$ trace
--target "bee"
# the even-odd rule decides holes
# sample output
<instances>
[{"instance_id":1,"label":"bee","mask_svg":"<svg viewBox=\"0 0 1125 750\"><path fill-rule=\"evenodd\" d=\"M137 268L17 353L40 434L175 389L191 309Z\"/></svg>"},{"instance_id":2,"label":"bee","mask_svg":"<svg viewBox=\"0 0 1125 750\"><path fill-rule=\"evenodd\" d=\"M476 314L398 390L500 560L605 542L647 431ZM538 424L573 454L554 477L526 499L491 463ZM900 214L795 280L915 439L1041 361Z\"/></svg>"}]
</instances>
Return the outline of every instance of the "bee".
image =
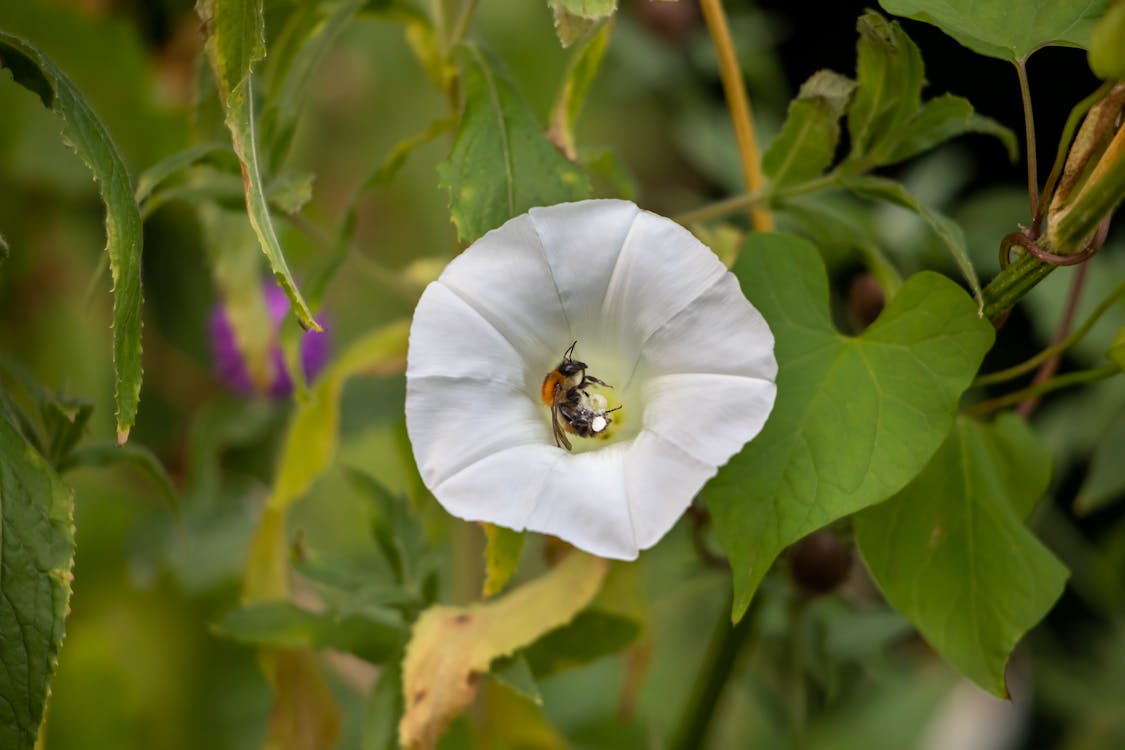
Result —
<instances>
[{"instance_id":1,"label":"bee","mask_svg":"<svg viewBox=\"0 0 1125 750\"><path fill-rule=\"evenodd\" d=\"M607 415L617 409L607 409L606 399L599 394L591 394L586 390L589 383L611 388L607 383L587 373L586 363L573 359L573 353L578 341L574 341L566 351L560 364L545 377L541 389L542 402L551 407L553 433L557 446L572 450L572 445L566 435L566 431L581 437L593 437L603 432L613 420Z\"/></svg>"}]
</instances>

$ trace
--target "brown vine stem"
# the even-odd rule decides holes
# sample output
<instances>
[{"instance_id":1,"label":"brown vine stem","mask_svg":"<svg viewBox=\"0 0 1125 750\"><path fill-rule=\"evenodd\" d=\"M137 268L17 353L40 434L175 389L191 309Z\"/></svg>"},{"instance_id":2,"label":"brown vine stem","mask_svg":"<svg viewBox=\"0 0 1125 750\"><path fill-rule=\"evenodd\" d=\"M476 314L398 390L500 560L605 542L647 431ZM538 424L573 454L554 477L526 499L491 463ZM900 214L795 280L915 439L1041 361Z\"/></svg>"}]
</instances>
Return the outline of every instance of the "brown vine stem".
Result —
<instances>
[{"instance_id":1,"label":"brown vine stem","mask_svg":"<svg viewBox=\"0 0 1125 750\"><path fill-rule=\"evenodd\" d=\"M1069 290L1062 317L1050 345L1056 346L1066 339L1072 325L1078 302L1083 289L1089 268L1088 264L1083 263L1077 269ZM1053 377L1057 370L1061 361L1061 353L1056 353L1044 361L1032 380L1031 386L1035 386ZM1039 404L1039 395L1032 395L1020 402L1015 412L1026 420Z\"/></svg>"},{"instance_id":2,"label":"brown vine stem","mask_svg":"<svg viewBox=\"0 0 1125 750\"><path fill-rule=\"evenodd\" d=\"M1039 197L1035 130L1030 89L1026 70L1025 59L1015 61L1024 113L1026 158L1028 174L1028 193L1031 217L1037 217L1039 213Z\"/></svg>"},{"instance_id":3,"label":"brown vine stem","mask_svg":"<svg viewBox=\"0 0 1125 750\"><path fill-rule=\"evenodd\" d=\"M751 114L750 103L736 55L725 13L720 0L700 0L701 9L717 54L721 78L730 113L738 147L747 190L751 195L760 192L764 182L760 165L760 155ZM749 209L753 229L761 231L773 230L773 218L766 209L758 205L751 205Z\"/></svg>"}]
</instances>

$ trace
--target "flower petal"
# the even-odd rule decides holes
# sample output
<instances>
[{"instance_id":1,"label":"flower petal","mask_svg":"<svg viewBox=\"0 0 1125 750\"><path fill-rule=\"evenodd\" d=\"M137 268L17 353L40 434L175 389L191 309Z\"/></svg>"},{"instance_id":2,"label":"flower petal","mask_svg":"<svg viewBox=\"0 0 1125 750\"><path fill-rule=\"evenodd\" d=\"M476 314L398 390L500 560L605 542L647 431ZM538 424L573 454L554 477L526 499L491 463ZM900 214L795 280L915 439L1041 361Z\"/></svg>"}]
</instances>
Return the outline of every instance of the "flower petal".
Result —
<instances>
[{"instance_id":1,"label":"flower petal","mask_svg":"<svg viewBox=\"0 0 1125 750\"><path fill-rule=\"evenodd\" d=\"M602 329L602 308L613 271L624 243L640 211L634 203L620 200L592 200L531 209L529 213L558 288L565 315L576 338L580 340Z\"/></svg>"},{"instance_id":2,"label":"flower petal","mask_svg":"<svg viewBox=\"0 0 1125 750\"><path fill-rule=\"evenodd\" d=\"M586 551L604 557L628 560L635 559L638 552L625 484L625 464L629 443L619 443L594 451L577 454L564 454L561 460L553 465L534 508L526 523L527 529L557 536Z\"/></svg>"},{"instance_id":3,"label":"flower petal","mask_svg":"<svg viewBox=\"0 0 1125 750\"><path fill-rule=\"evenodd\" d=\"M645 405L643 419L644 427L698 460L717 467L723 465L762 429L771 410L776 396L776 384L767 380L720 374L689 373L656 376L645 382L642 395Z\"/></svg>"},{"instance_id":4,"label":"flower petal","mask_svg":"<svg viewBox=\"0 0 1125 750\"><path fill-rule=\"evenodd\" d=\"M432 486L434 494L449 513L469 521L486 521L517 530L522 530L555 464L566 458L561 451L553 445L522 445L488 455L464 468L441 483Z\"/></svg>"},{"instance_id":5,"label":"flower petal","mask_svg":"<svg viewBox=\"0 0 1125 750\"><path fill-rule=\"evenodd\" d=\"M439 281L428 285L417 305L410 333L407 379L431 376L460 377L508 384L515 388L525 388L528 375L522 358L503 335L473 307Z\"/></svg>"},{"instance_id":6,"label":"flower petal","mask_svg":"<svg viewBox=\"0 0 1125 750\"><path fill-rule=\"evenodd\" d=\"M494 327L528 361L545 373L556 364L571 341L571 331L556 287L534 226L529 216L524 213L482 237L449 264L438 280L463 299Z\"/></svg>"},{"instance_id":7,"label":"flower petal","mask_svg":"<svg viewBox=\"0 0 1125 750\"><path fill-rule=\"evenodd\" d=\"M540 407L521 390L509 385L435 375L408 378L406 401L407 428L420 474L428 487L433 488L465 468L493 453L525 444L553 445L548 424L542 416Z\"/></svg>"},{"instance_id":8,"label":"flower petal","mask_svg":"<svg viewBox=\"0 0 1125 750\"><path fill-rule=\"evenodd\" d=\"M642 367L648 371L660 373L684 373L688 372L721 373L774 380L777 373L777 363L773 352L774 338L764 318L747 300L733 274L725 273L717 282L654 332L644 345Z\"/></svg>"},{"instance_id":9,"label":"flower petal","mask_svg":"<svg viewBox=\"0 0 1125 750\"><path fill-rule=\"evenodd\" d=\"M641 351L642 343L713 285L727 272L714 254L685 229L671 220L642 210L634 222L622 248L610 280L602 310L603 324L621 355L634 362Z\"/></svg>"},{"instance_id":10,"label":"flower petal","mask_svg":"<svg viewBox=\"0 0 1125 750\"><path fill-rule=\"evenodd\" d=\"M716 467L698 460L655 433L645 430L640 433L631 445L624 464L626 484L637 543L640 549L651 547L665 535L690 505L694 497L707 481L716 474Z\"/></svg>"}]
</instances>

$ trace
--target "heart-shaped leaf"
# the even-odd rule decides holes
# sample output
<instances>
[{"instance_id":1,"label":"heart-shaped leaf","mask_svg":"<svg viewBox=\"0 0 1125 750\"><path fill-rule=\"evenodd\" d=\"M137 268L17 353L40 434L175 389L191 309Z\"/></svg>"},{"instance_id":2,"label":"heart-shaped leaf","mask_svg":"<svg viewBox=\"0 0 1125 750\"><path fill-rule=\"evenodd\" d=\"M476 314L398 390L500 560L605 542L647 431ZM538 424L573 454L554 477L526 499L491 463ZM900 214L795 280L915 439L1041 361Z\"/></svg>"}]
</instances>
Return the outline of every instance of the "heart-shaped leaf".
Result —
<instances>
[{"instance_id":1,"label":"heart-shaped leaf","mask_svg":"<svg viewBox=\"0 0 1125 750\"><path fill-rule=\"evenodd\" d=\"M960 287L941 275L925 271L909 278L875 323L859 337L847 338L834 329L828 307L828 287L825 269L814 246L799 237L776 234L750 234L734 269L745 294L760 310L774 331L779 368L777 402L764 431L712 479L702 495L710 508L720 543L730 559L734 575L734 618L742 617L761 578L782 549L806 534L848 514L884 500L905 486L928 462L950 429L960 394L967 387L994 338L992 328L978 316L976 306Z\"/></svg>"},{"instance_id":2,"label":"heart-shaped leaf","mask_svg":"<svg viewBox=\"0 0 1125 750\"><path fill-rule=\"evenodd\" d=\"M892 499L855 517L857 544L879 586L894 607L908 618L939 653L980 686L999 696L1008 697L1003 670L1011 651L1023 634L1044 616L1061 593L1067 576L1065 568L1023 525L1023 521L1046 491L1050 475L1050 456L1023 421L1010 413L987 425L962 418L922 473Z\"/></svg>"},{"instance_id":3,"label":"heart-shaped leaf","mask_svg":"<svg viewBox=\"0 0 1125 750\"><path fill-rule=\"evenodd\" d=\"M963 45L981 54L1011 61L1024 60L1037 48L1053 45L1085 47L1089 42L1093 25L1104 11L1108 0L1052 0L1048 2L1017 4L1004 0L880 0L880 4L889 12L936 25Z\"/></svg>"}]
</instances>

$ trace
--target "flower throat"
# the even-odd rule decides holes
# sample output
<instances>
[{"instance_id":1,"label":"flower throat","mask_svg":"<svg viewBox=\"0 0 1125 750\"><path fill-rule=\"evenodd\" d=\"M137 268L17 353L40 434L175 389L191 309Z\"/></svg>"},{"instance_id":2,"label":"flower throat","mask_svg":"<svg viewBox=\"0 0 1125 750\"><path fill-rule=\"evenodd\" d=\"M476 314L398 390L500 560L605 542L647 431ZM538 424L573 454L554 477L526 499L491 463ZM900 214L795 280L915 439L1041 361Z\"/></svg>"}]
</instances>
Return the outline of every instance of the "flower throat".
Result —
<instances>
[{"instance_id":1,"label":"flower throat","mask_svg":"<svg viewBox=\"0 0 1125 750\"><path fill-rule=\"evenodd\" d=\"M588 438L603 435L614 420L609 415L620 408L609 409L606 399L602 394L589 392L590 385L612 388L609 384L587 373L586 363L573 359L573 353L578 341L574 341L565 352L559 365L545 376L541 389L541 400L551 408L552 429L556 445L569 451L574 449L566 433Z\"/></svg>"}]
</instances>

